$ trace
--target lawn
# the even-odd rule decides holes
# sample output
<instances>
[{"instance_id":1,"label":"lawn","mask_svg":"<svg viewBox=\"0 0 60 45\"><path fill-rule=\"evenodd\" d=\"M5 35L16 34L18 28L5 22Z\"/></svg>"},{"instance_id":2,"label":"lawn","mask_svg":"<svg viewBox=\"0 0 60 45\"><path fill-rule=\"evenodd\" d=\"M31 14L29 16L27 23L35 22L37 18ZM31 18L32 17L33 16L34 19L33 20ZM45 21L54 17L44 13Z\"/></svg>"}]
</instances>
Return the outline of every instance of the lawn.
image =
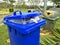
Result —
<instances>
[{"instance_id":1,"label":"lawn","mask_svg":"<svg viewBox=\"0 0 60 45\"><path fill-rule=\"evenodd\" d=\"M0 45L9 45L9 43L7 43L7 39L9 39L7 26L3 25L1 25L0 28ZM60 19L59 17L59 19L55 25L56 28L60 28ZM58 16L60 17L60 14Z\"/></svg>"},{"instance_id":2,"label":"lawn","mask_svg":"<svg viewBox=\"0 0 60 45\"><path fill-rule=\"evenodd\" d=\"M0 45L9 45L9 43L7 43L7 39L9 38L7 28L5 25L1 25L3 26L0 26Z\"/></svg>"},{"instance_id":3,"label":"lawn","mask_svg":"<svg viewBox=\"0 0 60 45\"><path fill-rule=\"evenodd\" d=\"M59 16L58 14L59 18L55 25L55 28L60 28L60 13Z\"/></svg>"},{"instance_id":4,"label":"lawn","mask_svg":"<svg viewBox=\"0 0 60 45\"><path fill-rule=\"evenodd\" d=\"M1 9L0 11L0 15L6 15L11 14L9 11L9 9ZM19 10L21 10L23 12L27 12L27 9L14 9L14 11Z\"/></svg>"}]
</instances>

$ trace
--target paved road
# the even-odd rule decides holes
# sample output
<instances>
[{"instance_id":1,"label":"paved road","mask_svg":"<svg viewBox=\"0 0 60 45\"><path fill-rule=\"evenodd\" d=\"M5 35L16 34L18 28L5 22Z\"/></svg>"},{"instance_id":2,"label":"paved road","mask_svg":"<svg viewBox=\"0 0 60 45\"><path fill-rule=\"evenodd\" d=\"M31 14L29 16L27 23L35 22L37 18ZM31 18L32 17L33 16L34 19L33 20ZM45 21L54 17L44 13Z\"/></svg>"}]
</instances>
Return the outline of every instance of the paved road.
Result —
<instances>
[{"instance_id":1,"label":"paved road","mask_svg":"<svg viewBox=\"0 0 60 45\"><path fill-rule=\"evenodd\" d=\"M5 16L0 15L0 24L4 23L3 22L3 20Z\"/></svg>"}]
</instances>

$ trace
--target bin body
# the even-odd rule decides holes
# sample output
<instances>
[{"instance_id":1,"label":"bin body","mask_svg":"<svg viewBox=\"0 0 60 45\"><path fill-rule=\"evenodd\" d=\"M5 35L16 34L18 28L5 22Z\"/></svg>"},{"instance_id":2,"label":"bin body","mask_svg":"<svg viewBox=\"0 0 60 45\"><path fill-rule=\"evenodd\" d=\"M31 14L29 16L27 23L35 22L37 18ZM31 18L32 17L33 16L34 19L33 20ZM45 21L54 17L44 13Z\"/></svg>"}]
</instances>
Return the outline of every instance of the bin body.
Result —
<instances>
[{"instance_id":1,"label":"bin body","mask_svg":"<svg viewBox=\"0 0 60 45\"><path fill-rule=\"evenodd\" d=\"M57 20L52 20L46 19L47 23L46 24L43 28L45 30L50 30L54 29L56 21Z\"/></svg>"},{"instance_id":2,"label":"bin body","mask_svg":"<svg viewBox=\"0 0 60 45\"><path fill-rule=\"evenodd\" d=\"M8 27L9 33L11 44L12 45L40 45L40 41L39 43L40 39L40 27L34 29L32 30L36 30L30 33L25 35L20 33L20 32L17 31L17 29L13 29L12 27ZM20 29L19 28L19 30L20 30Z\"/></svg>"},{"instance_id":3,"label":"bin body","mask_svg":"<svg viewBox=\"0 0 60 45\"><path fill-rule=\"evenodd\" d=\"M19 15L16 15L16 13L14 13L14 16L8 16L4 18L4 25L5 23L8 27L9 34L10 38L10 44L13 45L40 45L40 27L44 25L45 23L46 25L46 20L42 19L42 18L37 21L37 23L33 22L24 24L20 22L22 21L19 19L23 19L23 21L27 21L24 19L28 19L28 21L31 17L35 18L33 17L41 15L40 12L35 12L23 13L23 15L20 11ZM19 22L19 23L18 24L18 22Z\"/></svg>"},{"instance_id":4,"label":"bin body","mask_svg":"<svg viewBox=\"0 0 60 45\"><path fill-rule=\"evenodd\" d=\"M58 16L56 11L51 10L47 10L45 16L42 18L46 19L47 23L46 24L43 28L45 30L53 30L56 23L59 17Z\"/></svg>"},{"instance_id":5,"label":"bin body","mask_svg":"<svg viewBox=\"0 0 60 45\"><path fill-rule=\"evenodd\" d=\"M8 26L8 28L10 39L10 44L13 45L40 45L40 27L44 25L45 23L46 25L46 20L42 19L39 23L35 23L24 25L16 24L8 21L6 22L7 21L3 22ZM24 28L24 29L23 30L23 28ZM26 29L25 30L25 28L26 28Z\"/></svg>"}]
</instances>

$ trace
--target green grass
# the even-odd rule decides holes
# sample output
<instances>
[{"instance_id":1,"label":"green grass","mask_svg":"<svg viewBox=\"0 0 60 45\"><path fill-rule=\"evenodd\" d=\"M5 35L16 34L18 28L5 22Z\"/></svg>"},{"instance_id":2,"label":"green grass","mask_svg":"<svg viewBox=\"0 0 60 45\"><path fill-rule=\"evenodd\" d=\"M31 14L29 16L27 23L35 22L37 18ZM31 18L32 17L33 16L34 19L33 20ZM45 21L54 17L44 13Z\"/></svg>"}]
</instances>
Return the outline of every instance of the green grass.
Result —
<instances>
[{"instance_id":1,"label":"green grass","mask_svg":"<svg viewBox=\"0 0 60 45\"><path fill-rule=\"evenodd\" d=\"M9 43L7 43L7 39L9 38L7 28L5 25L1 25L3 26L0 26L0 45L9 45Z\"/></svg>"},{"instance_id":2,"label":"green grass","mask_svg":"<svg viewBox=\"0 0 60 45\"><path fill-rule=\"evenodd\" d=\"M56 23L55 26L55 28L60 28L60 14L58 14L59 18Z\"/></svg>"},{"instance_id":3,"label":"green grass","mask_svg":"<svg viewBox=\"0 0 60 45\"><path fill-rule=\"evenodd\" d=\"M8 9L2 9L1 11L0 9L0 14L4 15L7 15L12 13L8 11L10 10ZM27 9L14 9L14 11L19 10L21 10L23 12L27 12ZM2 15L0 15L0 16L1 16Z\"/></svg>"}]
</instances>

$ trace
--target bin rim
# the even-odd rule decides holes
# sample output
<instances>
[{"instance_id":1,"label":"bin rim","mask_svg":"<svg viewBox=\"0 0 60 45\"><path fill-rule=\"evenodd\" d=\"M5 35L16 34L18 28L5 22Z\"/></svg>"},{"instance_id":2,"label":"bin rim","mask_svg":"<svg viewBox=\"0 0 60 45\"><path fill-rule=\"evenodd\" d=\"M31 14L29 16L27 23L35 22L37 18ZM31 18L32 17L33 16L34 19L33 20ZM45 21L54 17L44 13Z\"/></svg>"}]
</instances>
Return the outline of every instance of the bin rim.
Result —
<instances>
[{"instance_id":1,"label":"bin rim","mask_svg":"<svg viewBox=\"0 0 60 45\"><path fill-rule=\"evenodd\" d=\"M23 27L17 24L13 24L12 22L6 21L8 22L4 21L4 25L5 23L6 25L11 27L12 28L16 29L18 31L23 34L27 34L35 30L32 29L34 29L40 26L40 27L44 25L45 23L46 25L46 20L44 18L43 21L36 23L32 26L31 26L28 28L23 28L25 27L21 28ZM22 30L19 30L20 29Z\"/></svg>"}]
</instances>

